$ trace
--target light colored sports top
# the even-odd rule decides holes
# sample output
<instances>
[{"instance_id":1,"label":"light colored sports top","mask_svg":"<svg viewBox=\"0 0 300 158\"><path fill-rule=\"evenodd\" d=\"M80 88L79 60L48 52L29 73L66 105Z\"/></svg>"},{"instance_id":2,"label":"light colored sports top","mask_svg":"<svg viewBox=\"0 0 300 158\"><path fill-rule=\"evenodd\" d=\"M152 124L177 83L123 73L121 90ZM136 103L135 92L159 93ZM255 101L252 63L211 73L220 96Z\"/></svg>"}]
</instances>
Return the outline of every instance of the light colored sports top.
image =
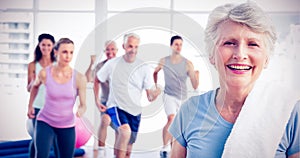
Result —
<instances>
[{"instance_id":1,"label":"light colored sports top","mask_svg":"<svg viewBox=\"0 0 300 158\"><path fill-rule=\"evenodd\" d=\"M172 64L171 61L171 56L167 56L166 58L165 56L165 64L163 67L165 81L165 85L164 92L165 93L172 96L176 97L178 99L182 100L186 99L187 95L187 87L186 82L188 75L186 68L186 64L187 60L186 58L182 57L183 58L181 62L177 64Z\"/></svg>"},{"instance_id":2,"label":"light colored sports top","mask_svg":"<svg viewBox=\"0 0 300 158\"><path fill-rule=\"evenodd\" d=\"M132 115L136 116L142 113L141 99L143 90L151 89L152 85L154 87L152 75L149 65L140 59L136 59L133 63L129 63L124 60L123 56L109 60L97 73L97 76L100 81L104 82L108 80L110 85L109 86L110 90L107 104L107 108L118 107L123 110Z\"/></svg>"},{"instance_id":3,"label":"light colored sports top","mask_svg":"<svg viewBox=\"0 0 300 158\"><path fill-rule=\"evenodd\" d=\"M45 87L42 83L42 86L41 84L38 90L38 92L33 103L33 107L39 109L40 109L44 106L45 102ZM39 72L44 68L39 64L41 63L37 62L35 64L35 69L36 77L37 79Z\"/></svg>"},{"instance_id":4,"label":"light colored sports top","mask_svg":"<svg viewBox=\"0 0 300 158\"><path fill-rule=\"evenodd\" d=\"M61 84L56 82L53 78L51 74L51 70L52 66L46 68L46 80L45 85L46 93L45 104L44 106L39 113L37 120L43 121L49 124L50 126L58 128L65 128L74 127L75 125L75 116L73 112L73 107L75 103L76 99L76 97L78 94L76 87L76 72L77 71L73 70L72 77L68 82Z\"/></svg>"}]
</instances>

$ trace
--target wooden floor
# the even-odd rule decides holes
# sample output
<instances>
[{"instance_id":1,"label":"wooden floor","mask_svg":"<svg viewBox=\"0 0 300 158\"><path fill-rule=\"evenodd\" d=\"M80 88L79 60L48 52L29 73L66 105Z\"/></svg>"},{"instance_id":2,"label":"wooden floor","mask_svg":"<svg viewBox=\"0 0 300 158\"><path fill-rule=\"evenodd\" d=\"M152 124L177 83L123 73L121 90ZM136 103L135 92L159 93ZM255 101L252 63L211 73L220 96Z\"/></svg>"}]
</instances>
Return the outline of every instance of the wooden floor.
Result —
<instances>
[{"instance_id":1,"label":"wooden floor","mask_svg":"<svg viewBox=\"0 0 300 158\"><path fill-rule=\"evenodd\" d=\"M131 155L131 158L160 158L159 153L159 151L142 152L137 152L133 151ZM85 146L86 147L81 147L85 150L86 154L81 157L75 157L78 158L97 158L98 154L98 151L93 149L93 147ZM104 158L113 158L113 149L109 148L106 148L106 157Z\"/></svg>"}]
</instances>

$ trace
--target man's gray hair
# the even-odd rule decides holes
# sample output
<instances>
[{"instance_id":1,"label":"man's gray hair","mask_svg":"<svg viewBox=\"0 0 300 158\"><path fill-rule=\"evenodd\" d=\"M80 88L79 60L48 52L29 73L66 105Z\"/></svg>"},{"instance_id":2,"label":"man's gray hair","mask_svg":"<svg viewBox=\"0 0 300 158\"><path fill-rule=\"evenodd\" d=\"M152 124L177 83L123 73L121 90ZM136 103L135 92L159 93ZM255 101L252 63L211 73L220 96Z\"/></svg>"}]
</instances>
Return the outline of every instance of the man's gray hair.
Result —
<instances>
[{"instance_id":1,"label":"man's gray hair","mask_svg":"<svg viewBox=\"0 0 300 158\"><path fill-rule=\"evenodd\" d=\"M132 37L136 38L137 39L140 41L140 39L139 35L138 35L134 33L129 33L124 35L124 39L123 43L126 44L127 43L129 38Z\"/></svg>"},{"instance_id":2,"label":"man's gray hair","mask_svg":"<svg viewBox=\"0 0 300 158\"><path fill-rule=\"evenodd\" d=\"M112 40L107 40L105 43L105 49L111 44L112 44L116 47L114 48L118 48L116 42Z\"/></svg>"}]
</instances>

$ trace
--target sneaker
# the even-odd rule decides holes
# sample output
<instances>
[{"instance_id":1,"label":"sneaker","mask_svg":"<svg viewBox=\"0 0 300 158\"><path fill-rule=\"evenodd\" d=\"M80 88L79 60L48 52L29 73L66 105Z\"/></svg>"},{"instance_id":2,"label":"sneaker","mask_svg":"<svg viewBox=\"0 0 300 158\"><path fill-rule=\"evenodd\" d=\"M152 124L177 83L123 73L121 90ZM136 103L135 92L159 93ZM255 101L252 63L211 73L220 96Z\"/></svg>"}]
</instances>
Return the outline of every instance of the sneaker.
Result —
<instances>
[{"instance_id":1,"label":"sneaker","mask_svg":"<svg viewBox=\"0 0 300 158\"><path fill-rule=\"evenodd\" d=\"M168 152L166 151L160 151L160 158L168 158Z\"/></svg>"},{"instance_id":2,"label":"sneaker","mask_svg":"<svg viewBox=\"0 0 300 158\"><path fill-rule=\"evenodd\" d=\"M106 154L105 149L104 147L99 147L98 150L97 158L106 158Z\"/></svg>"}]
</instances>

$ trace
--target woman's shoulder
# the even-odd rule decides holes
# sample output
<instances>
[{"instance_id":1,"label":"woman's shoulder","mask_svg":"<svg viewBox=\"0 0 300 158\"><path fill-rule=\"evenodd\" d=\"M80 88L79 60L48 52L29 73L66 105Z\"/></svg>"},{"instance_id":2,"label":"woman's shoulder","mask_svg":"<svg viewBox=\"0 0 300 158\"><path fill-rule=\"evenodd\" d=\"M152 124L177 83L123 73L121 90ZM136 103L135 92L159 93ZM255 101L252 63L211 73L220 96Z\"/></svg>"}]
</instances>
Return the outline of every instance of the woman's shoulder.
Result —
<instances>
[{"instance_id":1,"label":"woman's shoulder","mask_svg":"<svg viewBox=\"0 0 300 158\"><path fill-rule=\"evenodd\" d=\"M77 79L81 81L85 79L86 80L85 74L84 76L81 72L80 72L74 69L73 70L74 74L75 73L76 80Z\"/></svg>"},{"instance_id":2,"label":"woman's shoulder","mask_svg":"<svg viewBox=\"0 0 300 158\"><path fill-rule=\"evenodd\" d=\"M193 96L188 100L190 100L195 103L200 103L198 102L205 103L210 103L213 98L214 100L214 98L216 91L217 90L211 90L209 91L208 91L199 95L195 96Z\"/></svg>"},{"instance_id":3,"label":"woman's shoulder","mask_svg":"<svg viewBox=\"0 0 300 158\"><path fill-rule=\"evenodd\" d=\"M214 100L214 95L215 97L216 90L211 90L202 94L195 96L190 97L182 106L182 110L183 109L190 111L196 111L200 110L201 111L205 110L211 105Z\"/></svg>"},{"instance_id":4,"label":"woman's shoulder","mask_svg":"<svg viewBox=\"0 0 300 158\"><path fill-rule=\"evenodd\" d=\"M36 62L34 61L30 61L32 62L28 63L28 68L34 69L35 67Z\"/></svg>"},{"instance_id":5,"label":"woman's shoulder","mask_svg":"<svg viewBox=\"0 0 300 158\"><path fill-rule=\"evenodd\" d=\"M87 79L85 75L84 75L78 71L74 69L73 71L75 74L74 73L77 87L78 88L82 87L85 88L87 83Z\"/></svg>"}]
</instances>

